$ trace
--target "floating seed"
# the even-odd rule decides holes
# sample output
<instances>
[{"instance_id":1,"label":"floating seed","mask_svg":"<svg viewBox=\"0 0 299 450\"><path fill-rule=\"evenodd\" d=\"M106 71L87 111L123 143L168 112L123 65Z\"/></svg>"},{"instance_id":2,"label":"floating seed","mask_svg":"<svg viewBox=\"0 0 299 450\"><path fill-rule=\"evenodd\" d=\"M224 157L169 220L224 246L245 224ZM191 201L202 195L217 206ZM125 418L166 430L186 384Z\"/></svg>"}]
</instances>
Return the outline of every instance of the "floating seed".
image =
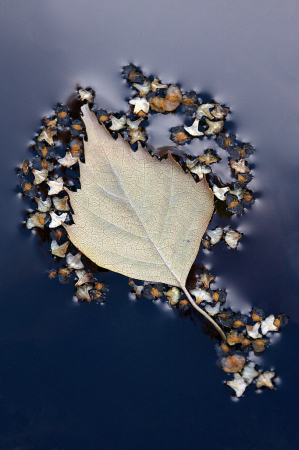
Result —
<instances>
[{"instance_id":1,"label":"floating seed","mask_svg":"<svg viewBox=\"0 0 299 450\"><path fill-rule=\"evenodd\" d=\"M238 398L242 396L247 386L247 384L244 379L240 374L236 373L234 375L234 380L232 381L228 381L227 384L229 386L235 391L236 395Z\"/></svg>"},{"instance_id":2,"label":"floating seed","mask_svg":"<svg viewBox=\"0 0 299 450\"><path fill-rule=\"evenodd\" d=\"M274 389L274 386L271 381L275 376L275 372L272 372L268 371L259 375L259 376L256 382L256 387L259 388L263 387L263 386L267 387L271 389Z\"/></svg>"}]
</instances>

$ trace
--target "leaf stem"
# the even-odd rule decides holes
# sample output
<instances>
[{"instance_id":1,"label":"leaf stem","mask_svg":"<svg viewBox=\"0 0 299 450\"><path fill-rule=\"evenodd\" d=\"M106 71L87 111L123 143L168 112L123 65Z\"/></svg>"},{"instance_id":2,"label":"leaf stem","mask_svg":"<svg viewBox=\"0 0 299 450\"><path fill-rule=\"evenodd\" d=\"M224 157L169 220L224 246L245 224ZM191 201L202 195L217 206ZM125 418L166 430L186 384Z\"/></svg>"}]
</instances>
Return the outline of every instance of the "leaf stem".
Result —
<instances>
[{"instance_id":1,"label":"leaf stem","mask_svg":"<svg viewBox=\"0 0 299 450\"><path fill-rule=\"evenodd\" d=\"M220 327L212 318L208 313L199 307L193 299L188 291L185 286L181 283L180 282L180 286L185 294L189 301L195 309L201 313L204 317L210 321L219 333L221 335L222 339L226 341L226 336L224 332Z\"/></svg>"}]
</instances>

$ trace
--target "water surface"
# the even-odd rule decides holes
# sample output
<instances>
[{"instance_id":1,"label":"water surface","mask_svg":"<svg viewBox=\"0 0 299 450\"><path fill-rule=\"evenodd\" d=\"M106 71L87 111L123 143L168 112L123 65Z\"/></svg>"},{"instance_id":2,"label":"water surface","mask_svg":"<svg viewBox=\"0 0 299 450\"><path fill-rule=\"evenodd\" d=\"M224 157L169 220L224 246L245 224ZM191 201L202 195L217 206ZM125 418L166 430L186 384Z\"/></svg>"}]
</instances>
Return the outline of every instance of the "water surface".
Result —
<instances>
[{"instance_id":1,"label":"water surface","mask_svg":"<svg viewBox=\"0 0 299 450\"><path fill-rule=\"evenodd\" d=\"M299 448L297 402L299 315L298 292L299 258L298 168L298 87L297 18L299 6L295 1L259 3L255 0L241 3L237 1L204 3L192 1L121 3L114 0L107 2L87 2L55 1L9 2L1 6L2 61L1 66L2 97L1 194L1 270L2 280L0 339L1 376L0 391L0 447L4 449L79 449L85 448L124 449L188 449L194 447L232 449ZM128 299L127 278L112 273L104 274L110 290L105 306L73 303L73 286L49 280L45 272L53 264L46 246L20 226L26 205L17 195L14 169L23 159L32 157L27 148L39 126L41 117L49 114L57 101L65 102L78 84L95 88L98 105L113 111L125 110L130 91L120 76L121 66L130 62L139 64L145 73L159 76L163 82L180 83L183 90L196 89L206 99L212 98L231 107L228 127L241 141L250 142L258 151L249 159L255 177L249 186L257 194L257 202L242 216L233 218L229 225L245 233L238 251L233 253L223 245L216 246L212 253L201 252L197 258L217 277L216 286L227 289L229 305L246 312L252 305L264 308L267 314L283 312L291 316L291 322L261 359L263 370L275 369L281 380L277 390L256 395L252 386L238 402L232 402L230 389L221 384L228 377L215 366L214 343L203 332L199 323L168 309L160 302L153 303L145 299L135 302ZM151 143L156 146L168 145L168 128L180 123L178 117L168 116L159 124L160 114L150 122ZM219 167L220 176L230 181L224 164ZM190 151L200 153L202 147L193 143ZM222 222L215 216L212 226Z\"/></svg>"}]
</instances>

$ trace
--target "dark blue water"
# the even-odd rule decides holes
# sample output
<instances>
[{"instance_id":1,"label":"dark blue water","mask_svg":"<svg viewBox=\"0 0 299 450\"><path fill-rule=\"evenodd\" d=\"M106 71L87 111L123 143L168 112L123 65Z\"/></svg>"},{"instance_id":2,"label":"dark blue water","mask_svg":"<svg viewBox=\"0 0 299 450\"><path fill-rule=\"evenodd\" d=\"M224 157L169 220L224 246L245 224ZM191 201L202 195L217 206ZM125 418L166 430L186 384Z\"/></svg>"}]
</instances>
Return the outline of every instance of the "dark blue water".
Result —
<instances>
[{"instance_id":1,"label":"dark blue water","mask_svg":"<svg viewBox=\"0 0 299 450\"><path fill-rule=\"evenodd\" d=\"M290 0L263 4L259 2L217 1L207 4L193 1L122 3L115 1L86 2L56 1L7 2L1 6L2 55L1 60L1 256L0 343L1 376L0 385L0 448L32 450L104 449L111 450L215 448L227 450L246 449L297 449L299 444L298 418L299 330L298 276L299 272L298 118L299 90L297 40L298 3ZM24 159L31 157L28 146L44 115L48 115L58 101L64 102L78 84L95 88L98 106L117 111L125 108L130 92L120 76L120 67L130 62L138 63L145 72L159 76L163 82L180 83L183 90L195 90L231 107L229 129L242 141L253 143L257 150L250 160L255 178L250 185L258 200L243 216L233 218L228 224L244 233L238 251L232 252L223 245L216 246L212 253L200 252L198 259L217 277L215 286L227 289L229 306L247 312L252 305L263 308L267 314L285 312L292 320L259 360L263 370L275 369L280 379L277 389L256 394L252 385L238 402L232 401L230 389L221 383L229 378L216 366L215 342L205 335L199 321L184 317L159 302L129 300L127 278L111 273L103 275L110 288L105 306L73 303L73 287L47 278L46 271L53 264L46 245L20 226L26 205L17 194L14 168ZM153 118L148 129L152 146L168 145L168 128L179 124L177 118L168 115L160 122L161 115ZM217 170L225 182L231 179L224 162ZM191 151L198 155L203 148L192 143ZM220 222L215 216L212 227Z\"/></svg>"}]
</instances>

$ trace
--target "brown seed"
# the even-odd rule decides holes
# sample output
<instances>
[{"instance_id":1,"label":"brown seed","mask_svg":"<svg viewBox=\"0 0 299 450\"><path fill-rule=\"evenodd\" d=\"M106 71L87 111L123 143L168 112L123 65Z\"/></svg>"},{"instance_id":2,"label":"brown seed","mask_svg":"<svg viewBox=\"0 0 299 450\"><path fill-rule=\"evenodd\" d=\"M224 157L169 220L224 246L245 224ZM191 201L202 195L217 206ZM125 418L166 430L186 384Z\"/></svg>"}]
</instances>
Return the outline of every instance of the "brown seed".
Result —
<instances>
[{"instance_id":1,"label":"brown seed","mask_svg":"<svg viewBox=\"0 0 299 450\"><path fill-rule=\"evenodd\" d=\"M238 180L243 183L245 182L245 179L243 175L239 173L238 176Z\"/></svg>"},{"instance_id":2,"label":"brown seed","mask_svg":"<svg viewBox=\"0 0 299 450\"><path fill-rule=\"evenodd\" d=\"M243 322L242 322L239 320L238 320L234 322L233 326L237 328L243 326L244 326Z\"/></svg>"},{"instance_id":3,"label":"brown seed","mask_svg":"<svg viewBox=\"0 0 299 450\"><path fill-rule=\"evenodd\" d=\"M77 130L82 130L82 126L78 124L74 124L73 126L72 124L72 128L73 128Z\"/></svg>"},{"instance_id":4,"label":"brown seed","mask_svg":"<svg viewBox=\"0 0 299 450\"><path fill-rule=\"evenodd\" d=\"M232 208L238 205L238 201L237 200L233 200L228 206L230 208Z\"/></svg>"},{"instance_id":5,"label":"brown seed","mask_svg":"<svg viewBox=\"0 0 299 450\"><path fill-rule=\"evenodd\" d=\"M217 302L219 299L219 294L216 292L214 292L213 297L213 299Z\"/></svg>"},{"instance_id":6,"label":"brown seed","mask_svg":"<svg viewBox=\"0 0 299 450\"><path fill-rule=\"evenodd\" d=\"M157 289L155 288L153 288L152 287L151 292L154 297L160 297L161 295Z\"/></svg>"},{"instance_id":7,"label":"brown seed","mask_svg":"<svg viewBox=\"0 0 299 450\"><path fill-rule=\"evenodd\" d=\"M32 187L31 183L26 183L23 189L24 192L30 190Z\"/></svg>"},{"instance_id":8,"label":"brown seed","mask_svg":"<svg viewBox=\"0 0 299 450\"><path fill-rule=\"evenodd\" d=\"M260 321L261 321L261 317L258 315L254 313L253 313L251 317L252 317L253 320L257 322Z\"/></svg>"},{"instance_id":9,"label":"brown seed","mask_svg":"<svg viewBox=\"0 0 299 450\"><path fill-rule=\"evenodd\" d=\"M63 111L59 113L58 116L60 118L64 118L67 114L68 113Z\"/></svg>"},{"instance_id":10,"label":"brown seed","mask_svg":"<svg viewBox=\"0 0 299 450\"><path fill-rule=\"evenodd\" d=\"M229 347L226 345L222 343L221 345L222 351L226 353L229 352Z\"/></svg>"},{"instance_id":11,"label":"brown seed","mask_svg":"<svg viewBox=\"0 0 299 450\"><path fill-rule=\"evenodd\" d=\"M96 290L101 290L103 286L102 283L101 284L100 282L96 284L95 287Z\"/></svg>"}]
</instances>

